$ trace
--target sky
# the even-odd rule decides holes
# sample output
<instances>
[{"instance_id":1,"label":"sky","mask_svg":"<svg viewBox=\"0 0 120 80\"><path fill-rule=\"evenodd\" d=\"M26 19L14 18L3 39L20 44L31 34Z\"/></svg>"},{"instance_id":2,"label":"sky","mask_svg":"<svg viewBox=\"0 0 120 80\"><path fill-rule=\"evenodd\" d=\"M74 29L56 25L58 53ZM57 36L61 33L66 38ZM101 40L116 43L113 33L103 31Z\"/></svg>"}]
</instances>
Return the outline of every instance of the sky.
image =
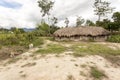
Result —
<instances>
[{"instance_id":1,"label":"sky","mask_svg":"<svg viewBox=\"0 0 120 80\"><path fill-rule=\"evenodd\" d=\"M24 28L32 28L36 27L36 24L40 23L41 19L42 19L40 11L40 7L39 9L37 1L39 0L0 0L0 26L4 27L5 28L15 27ZM82 16L82 18L87 19L91 19L89 20L96 21L98 16L94 15L94 10L93 6L94 0L54 0L55 2L55 3L52 10L50 11L51 15L52 18L54 16L58 18L58 24L56 25L64 27L65 25L64 21L66 17L70 20L69 26L74 26L75 24L75 23L77 16ZM115 8L114 12L119 11L120 13L120 8L119 3L120 5L120 0L106 0L110 2L111 2L110 6ZM104 18L109 18L112 16L110 15L109 15ZM47 18L46 16L45 18Z\"/></svg>"}]
</instances>

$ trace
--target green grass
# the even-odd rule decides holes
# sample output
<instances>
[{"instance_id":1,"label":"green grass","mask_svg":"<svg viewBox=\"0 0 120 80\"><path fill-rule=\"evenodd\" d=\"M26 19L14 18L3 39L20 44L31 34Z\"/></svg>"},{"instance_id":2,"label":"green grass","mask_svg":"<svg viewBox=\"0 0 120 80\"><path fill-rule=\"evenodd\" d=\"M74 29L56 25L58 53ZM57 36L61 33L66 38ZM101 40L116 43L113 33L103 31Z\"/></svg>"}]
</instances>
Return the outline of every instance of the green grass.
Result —
<instances>
[{"instance_id":1,"label":"green grass","mask_svg":"<svg viewBox=\"0 0 120 80\"><path fill-rule=\"evenodd\" d=\"M120 43L120 35L112 35L106 40L110 42Z\"/></svg>"},{"instance_id":2,"label":"green grass","mask_svg":"<svg viewBox=\"0 0 120 80\"><path fill-rule=\"evenodd\" d=\"M107 77L106 76L103 72L99 70L95 67L91 67L91 72L90 73L92 77L96 80L102 80L103 77Z\"/></svg>"},{"instance_id":3,"label":"green grass","mask_svg":"<svg viewBox=\"0 0 120 80\"><path fill-rule=\"evenodd\" d=\"M55 41L53 37L46 37L45 39L52 41Z\"/></svg>"},{"instance_id":4,"label":"green grass","mask_svg":"<svg viewBox=\"0 0 120 80\"><path fill-rule=\"evenodd\" d=\"M67 49L63 46L58 44L49 44L49 46L48 44L46 48L42 48L37 51L36 53L46 54L51 53L57 53L58 54L63 52Z\"/></svg>"},{"instance_id":5,"label":"green grass","mask_svg":"<svg viewBox=\"0 0 120 80\"><path fill-rule=\"evenodd\" d=\"M72 55L77 56L91 55L120 55L120 50L114 50L108 47L107 46L107 45L100 44L88 43L83 43L79 44L76 44L72 46L73 52L74 50L74 54Z\"/></svg>"}]
</instances>

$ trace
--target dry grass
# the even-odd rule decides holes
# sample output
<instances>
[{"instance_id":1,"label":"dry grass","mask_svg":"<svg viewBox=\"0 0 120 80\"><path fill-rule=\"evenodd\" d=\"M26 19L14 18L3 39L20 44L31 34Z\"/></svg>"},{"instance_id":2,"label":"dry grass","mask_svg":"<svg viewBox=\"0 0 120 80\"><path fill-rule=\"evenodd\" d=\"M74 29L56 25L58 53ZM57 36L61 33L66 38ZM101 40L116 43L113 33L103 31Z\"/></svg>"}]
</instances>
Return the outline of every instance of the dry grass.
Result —
<instances>
[{"instance_id":1,"label":"dry grass","mask_svg":"<svg viewBox=\"0 0 120 80\"><path fill-rule=\"evenodd\" d=\"M21 59L22 58L16 57L14 58L10 58L6 63L6 64L10 64L15 63Z\"/></svg>"},{"instance_id":2,"label":"dry grass","mask_svg":"<svg viewBox=\"0 0 120 80\"><path fill-rule=\"evenodd\" d=\"M34 62L32 63L28 63L24 65L20 66L23 67L28 67L35 66L37 64Z\"/></svg>"},{"instance_id":3,"label":"dry grass","mask_svg":"<svg viewBox=\"0 0 120 80\"><path fill-rule=\"evenodd\" d=\"M68 75L66 80L75 80L74 76L70 75Z\"/></svg>"},{"instance_id":4,"label":"dry grass","mask_svg":"<svg viewBox=\"0 0 120 80\"><path fill-rule=\"evenodd\" d=\"M88 76L82 71L80 71L80 75L83 76Z\"/></svg>"},{"instance_id":5,"label":"dry grass","mask_svg":"<svg viewBox=\"0 0 120 80\"><path fill-rule=\"evenodd\" d=\"M26 78L28 76L25 74L20 75L21 77Z\"/></svg>"}]
</instances>

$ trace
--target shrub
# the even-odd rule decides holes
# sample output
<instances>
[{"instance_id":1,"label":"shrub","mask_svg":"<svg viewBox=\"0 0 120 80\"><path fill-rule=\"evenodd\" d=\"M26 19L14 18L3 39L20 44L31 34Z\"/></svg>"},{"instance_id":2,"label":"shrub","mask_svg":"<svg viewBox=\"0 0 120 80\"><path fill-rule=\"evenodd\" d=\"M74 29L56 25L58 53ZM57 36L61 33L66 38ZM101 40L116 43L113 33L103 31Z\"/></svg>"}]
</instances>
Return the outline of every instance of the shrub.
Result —
<instances>
[{"instance_id":1,"label":"shrub","mask_svg":"<svg viewBox=\"0 0 120 80\"><path fill-rule=\"evenodd\" d=\"M15 36L10 36L12 37L7 37L6 40L1 44L6 45L14 45L19 44L19 39Z\"/></svg>"},{"instance_id":2,"label":"shrub","mask_svg":"<svg viewBox=\"0 0 120 80\"><path fill-rule=\"evenodd\" d=\"M103 73L103 72L99 70L95 67L91 67L91 72L90 73L92 77L98 80L102 80L100 79L107 76Z\"/></svg>"},{"instance_id":3,"label":"shrub","mask_svg":"<svg viewBox=\"0 0 120 80\"><path fill-rule=\"evenodd\" d=\"M120 35L111 35L107 40L107 41L112 42L120 43Z\"/></svg>"},{"instance_id":4,"label":"shrub","mask_svg":"<svg viewBox=\"0 0 120 80\"><path fill-rule=\"evenodd\" d=\"M43 38L36 38L33 42L34 46L38 46L43 44Z\"/></svg>"}]
</instances>

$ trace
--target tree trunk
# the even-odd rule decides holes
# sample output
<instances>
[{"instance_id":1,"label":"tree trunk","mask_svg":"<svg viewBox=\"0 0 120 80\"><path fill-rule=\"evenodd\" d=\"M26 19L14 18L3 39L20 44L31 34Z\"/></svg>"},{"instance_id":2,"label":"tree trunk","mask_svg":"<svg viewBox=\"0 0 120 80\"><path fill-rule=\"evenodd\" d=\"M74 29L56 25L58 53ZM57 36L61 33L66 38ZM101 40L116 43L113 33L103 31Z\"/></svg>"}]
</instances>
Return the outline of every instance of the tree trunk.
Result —
<instances>
[{"instance_id":1,"label":"tree trunk","mask_svg":"<svg viewBox=\"0 0 120 80\"><path fill-rule=\"evenodd\" d=\"M101 19L101 15L98 15L98 21L102 20Z\"/></svg>"},{"instance_id":2,"label":"tree trunk","mask_svg":"<svg viewBox=\"0 0 120 80\"><path fill-rule=\"evenodd\" d=\"M48 35L50 36L51 35L50 32L50 25L49 14L48 17L48 24L49 28L48 32L49 30Z\"/></svg>"}]
</instances>

